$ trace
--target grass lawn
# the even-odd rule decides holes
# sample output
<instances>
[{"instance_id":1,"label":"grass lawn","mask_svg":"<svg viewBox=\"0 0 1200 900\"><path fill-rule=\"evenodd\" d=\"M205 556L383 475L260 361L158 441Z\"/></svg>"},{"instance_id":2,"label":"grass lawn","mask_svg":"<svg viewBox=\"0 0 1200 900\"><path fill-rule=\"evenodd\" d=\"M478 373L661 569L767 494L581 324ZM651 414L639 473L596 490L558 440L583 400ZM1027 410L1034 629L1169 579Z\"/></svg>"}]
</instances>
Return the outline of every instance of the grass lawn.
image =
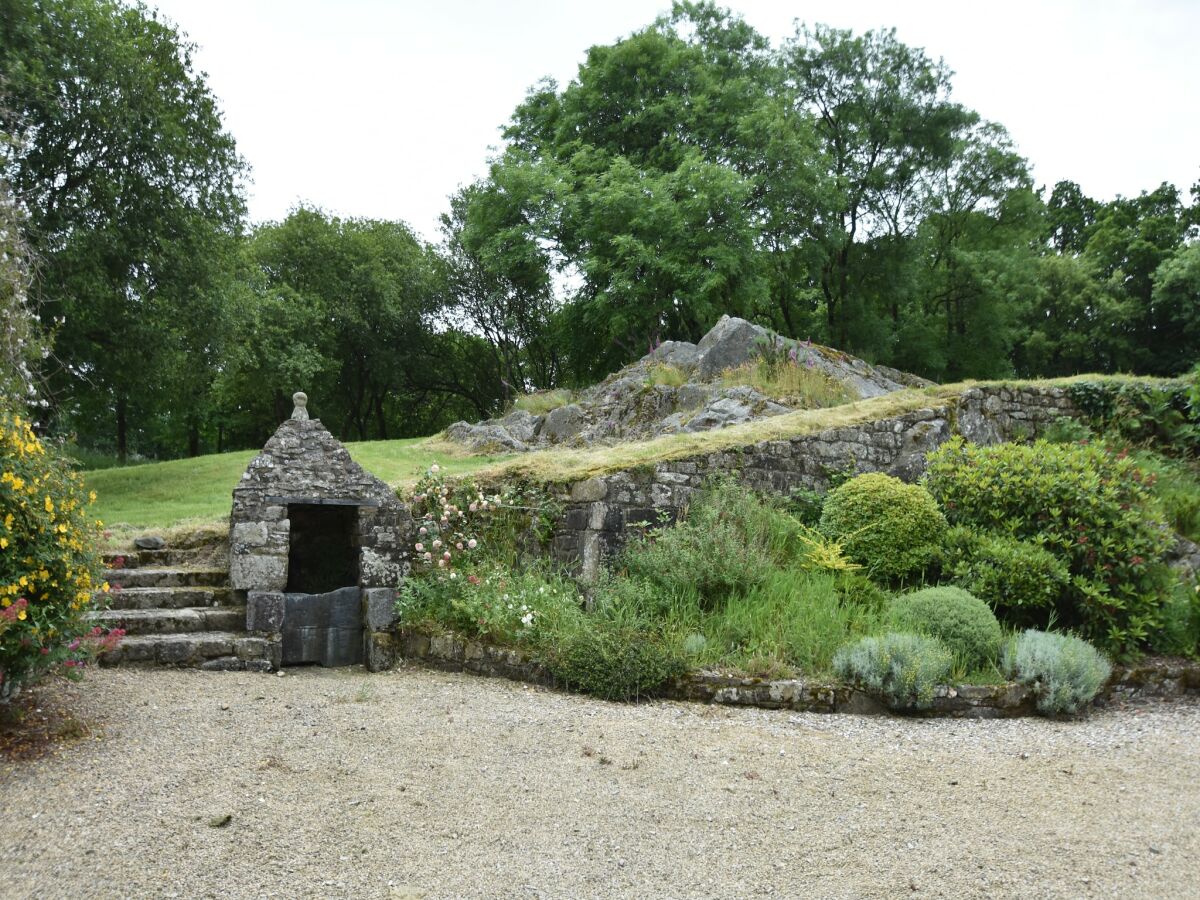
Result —
<instances>
[{"instance_id":1,"label":"grass lawn","mask_svg":"<svg viewBox=\"0 0 1200 900\"><path fill-rule=\"evenodd\" d=\"M95 470L83 473L87 486L98 494L94 510L106 527L116 532L214 522L229 516L232 490L257 451L250 450L127 467ZM504 460L509 456L468 455L461 447L427 438L345 444L353 459L369 471L393 486L415 483L434 461L451 474L467 473Z\"/></svg>"}]
</instances>

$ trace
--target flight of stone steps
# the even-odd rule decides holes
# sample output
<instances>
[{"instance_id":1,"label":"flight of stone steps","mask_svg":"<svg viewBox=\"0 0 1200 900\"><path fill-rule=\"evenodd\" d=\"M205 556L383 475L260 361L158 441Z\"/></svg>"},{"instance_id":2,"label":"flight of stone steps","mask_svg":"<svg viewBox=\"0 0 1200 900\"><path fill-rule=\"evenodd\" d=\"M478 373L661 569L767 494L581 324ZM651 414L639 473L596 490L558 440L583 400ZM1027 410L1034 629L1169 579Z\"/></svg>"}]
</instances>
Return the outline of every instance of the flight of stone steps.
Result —
<instances>
[{"instance_id":1,"label":"flight of stone steps","mask_svg":"<svg viewBox=\"0 0 1200 900\"><path fill-rule=\"evenodd\" d=\"M99 659L102 665L141 664L192 667L221 670L271 670L267 640L247 634L245 606L233 604L227 565L214 564L210 560L224 558L211 544L197 543L176 547L159 546L161 539L142 540L154 548L106 553L103 558L108 568L104 576L112 588L106 598L98 598L98 602L109 607L90 614L95 623L108 629L123 628L127 633L117 648Z\"/></svg>"}]
</instances>

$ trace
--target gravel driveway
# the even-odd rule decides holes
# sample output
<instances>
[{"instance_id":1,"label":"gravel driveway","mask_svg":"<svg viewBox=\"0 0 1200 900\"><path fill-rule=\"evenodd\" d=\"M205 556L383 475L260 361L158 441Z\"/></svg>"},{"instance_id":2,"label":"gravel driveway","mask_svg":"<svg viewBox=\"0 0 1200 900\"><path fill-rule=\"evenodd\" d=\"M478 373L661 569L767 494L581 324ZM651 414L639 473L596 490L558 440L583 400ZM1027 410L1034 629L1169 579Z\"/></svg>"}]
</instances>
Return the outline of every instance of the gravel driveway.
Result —
<instances>
[{"instance_id":1,"label":"gravel driveway","mask_svg":"<svg viewBox=\"0 0 1200 900\"><path fill-rule=\"evenodd\" d=\"M73 690L79 708L103 726L94 738L42 759L0 769L0 893L4 897L353 897L357 898L480 897L1200 897L1200 702L1174 702L1098 712L1084 722L911 720L771 712L670 703L614 705L498 680L404 668L381 676L354 670L291 670L286 676L186 671L101 670Z\"/></svg>"}]
</instances>

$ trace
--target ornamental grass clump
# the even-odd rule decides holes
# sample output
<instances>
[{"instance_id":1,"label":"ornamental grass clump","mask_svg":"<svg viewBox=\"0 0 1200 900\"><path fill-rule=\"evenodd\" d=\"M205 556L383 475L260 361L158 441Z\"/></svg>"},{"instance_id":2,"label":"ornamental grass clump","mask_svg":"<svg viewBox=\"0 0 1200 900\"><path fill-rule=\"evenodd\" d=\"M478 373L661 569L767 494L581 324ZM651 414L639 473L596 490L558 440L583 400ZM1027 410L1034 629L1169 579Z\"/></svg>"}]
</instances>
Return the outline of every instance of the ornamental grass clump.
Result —
<instances>
[{"instance_id":1,"label":"ornamental grass clump","mask_svg":"<svg viewBox=\"0 0 1200 900\"><path fill-rule=\"evenodd\" d=\"M914 634L893 632L880 637L868 637L840 649L833 659L834 670L841 677L880 697L893 709L923 709L932 705L936 687L949 679L953 661L951 653L935 638Z\"/></svg>"},{"instance_id":2,"label":"ornamental grass clump","mask_svg":"<svg viewBox=\"0 0 1200 900\"><path fill-rule=\"evenodd\" d=\"M854 477L829 493L822 510L819 530L829 538L839 541L848 557L866 568L872 576L885 580L902 579L918 574L930 563L941 546L947 527L945 518L934 500L924 488L881 473L870 473Z\"/></svg>"},{"instance_id":3,"label":"ornamental grass clump","mask_svg":"<svg viewBox=\"0 0 1200 900\"><path fill-rule=\"evenodd\" d=\"M890 604L887 615L888 624L897 631L913 632L937 638L960 659L967 670L997 662L1003 637L1000 624L987 604L961 588L941 585L897 596Z\"/></svg>"},{"instance_id":4,"label":"ornamental grass clump","mask_svg":"<svg viewBox=\"0 0 1200 900\"><path fill-rule=\"evenodd\" d=\"M1104 655L1088 642L1070 635L1027 630L1012 640L1005 651L1002 667L1007 676L1032 687L1036 694L1038 711L1047 714L1073 714L1090 704L1111 676L1111 665Z\"/></svg>"},{"instance_id":5,"label":"ornamental grass clump","mask_svg":"<svg viewBox=\"0 0 1200 900\"><path fill-rule=\"evenodd\" d=\"M0 699L11 697L17 687L50 670L73 674L95 653L113 647L124 632L107 633L89 626L84 613L93 606L93 592L105 592L109 585L98 583L99 563L95 549L100 523L89 517L88 508L96 497L84 493L80 476L35 436L28 423L18 415L0 409Z\"/></svg>"}]
</instances>

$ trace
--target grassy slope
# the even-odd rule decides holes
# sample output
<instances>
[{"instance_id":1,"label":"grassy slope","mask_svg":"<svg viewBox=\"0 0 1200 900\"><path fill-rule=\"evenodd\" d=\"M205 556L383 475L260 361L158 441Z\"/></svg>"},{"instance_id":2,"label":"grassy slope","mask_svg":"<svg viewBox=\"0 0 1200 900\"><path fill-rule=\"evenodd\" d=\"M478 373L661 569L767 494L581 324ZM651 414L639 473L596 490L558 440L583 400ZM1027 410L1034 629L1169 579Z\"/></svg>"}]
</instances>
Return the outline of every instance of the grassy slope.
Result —
<instances>
[{"instance_id":1,"label":"grassy slope","mask_svg":"<svg viewBox=\"0 0 1200 900\"><path fill-rule=\"evenodd\" d=\"M141 528L163 528L182 523L208 523L228 516L233 488L257 451L240 451L230 453L121 468L97 470L83 473L88 487L97 492L96 515L116 532ZM393 485L413 484L434 461L453 474L470 471L507 459L502 456L469 456L459 447L431 439L402 440L350 443L346 445L352 457L369 471Z\"/></svg>"},{"instance_id":2,"label":"grassy slope","mask_svg":"<svg viewBox=\"0 0 1200 900\"><path fill-rule=\"evenodd\" d=\"M904 391L825 409L805 410L715 431L663 437L654 440L586 450L558 449L525 454L493 456L470 455L459 446L433 438L346 444L354 459L383 480L396 486L414 483L432 462L439 462L451 475L478 471L487 476L523 475L540 481L565 482L622 469L770 440L784 439L833 427L863 423L916 410L960 393L968 387L986 384L1025 385L1063 385L1086 380L1121 380L1121 376L1081 376L1040 382L971 382ZM163 528L185 522L213 522L228 516L231 492L255 451L240 452L83 473L89 486L98 493L97 515L116 530L127 531L139 528ZM1134 381L1155 382L1160 379L1139 378Z\"/></svg>"}]
</instances>

